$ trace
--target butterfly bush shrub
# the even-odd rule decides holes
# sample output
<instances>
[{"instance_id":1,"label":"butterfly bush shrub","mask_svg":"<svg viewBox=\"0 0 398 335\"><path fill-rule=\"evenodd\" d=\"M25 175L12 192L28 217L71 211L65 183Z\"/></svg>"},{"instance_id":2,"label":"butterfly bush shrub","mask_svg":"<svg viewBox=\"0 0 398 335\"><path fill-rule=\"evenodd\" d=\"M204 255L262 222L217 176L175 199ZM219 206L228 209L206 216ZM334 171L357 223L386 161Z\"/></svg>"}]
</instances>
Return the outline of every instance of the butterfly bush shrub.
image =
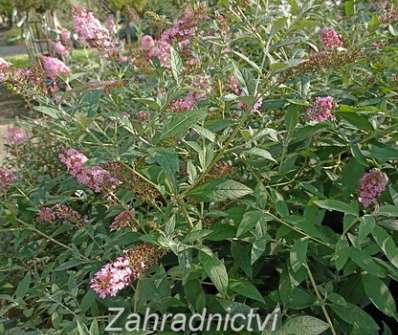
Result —
<instances>
[{"instance_id":1,"label":"butterfly bush shrub","mask_svg":"<svg viewBox=\"0 0 398 335\"><path fill-rule=\"evenodd\" d=\"M248 313L252 307L264 315L280 306L279 333L299 334L392 334L390 328L398 317L394 295L398 282L397 242L397 158L397 9L383 2L349 1L339 4L322 1L237 1L190 2L161 33L149 36L142 32L138 44L127 50L94 14L78 6L71 12L81 41L93 49L84 65L44 57L31 69L17 70L2 62L0 79L28 99L37 116L7 131L8 155L0 171L1 221L1 270L1 303L2 327L15 333L38 329L49 334L101 334L110 318L108 307L125 307L127 312L145 312L146 306L159 313L195 313L206 309L214 313Z\"/></svg>"}]
</instances>

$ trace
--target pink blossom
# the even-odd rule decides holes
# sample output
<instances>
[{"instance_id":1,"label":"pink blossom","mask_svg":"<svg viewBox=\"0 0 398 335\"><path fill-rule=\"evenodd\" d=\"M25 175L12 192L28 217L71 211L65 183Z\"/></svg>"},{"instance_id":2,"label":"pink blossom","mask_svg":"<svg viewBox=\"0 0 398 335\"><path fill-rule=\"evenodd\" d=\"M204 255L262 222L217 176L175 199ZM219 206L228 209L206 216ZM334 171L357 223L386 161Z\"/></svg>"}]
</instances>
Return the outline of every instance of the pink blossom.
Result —
<instances>
[{"instance_id":1,"label":"pink blossom","mask_svg":"<svg viewBox=\"0 0 398 335\"><path fill-rule=\"evenodd\" d=\"M89 46L94 47L101 49L108 49L114 47L114 43L111 37L111 35L108 29L102 25L100 21L95 17L93 13L89 11L85 8L81 6L75 6L72 11L73 17L74 27L76 32L79 36L80 40L84 43L88 44Z\"/></svg>"},{"instance_id":2,"label":"pink blossom","mask_svg":"<svg viewBox=\"0 0 398 335\"><path fill-rule=\"evenodd\" d=\"M332 28L322 28L320 32L320 37L322 42L327 49L332 49L339 48L343 46L343 42L341 38L336 31Z\"/></svg>"},{"instance_id":3,"label":"pink blossom","mask_svg":"<svg viewBox=\"0 0 398 335\"><path fill-rule=\"evenodd\" d=\"M37 220L44 223L50 223L55 221L56 219L56 215L52 209L47 207L44 207L40 209L37 216Z\"/></svg>"},{"instance_id":4,"label":"pink blossom","mask_svg":"<svg viewBox=\"0 0 398 335\"><path fill-rule=\"evenodd\" d=\"M228 78L227 82L227 86L230 91L239 96L243 93L242 92L239 80L238 79L235 75L230 75Z\"/></svg>"},{"instance_id":5,"label":"pink blossom","mask_svg":"<svg viewBox=\"0 0 398 335\"><path fill-rule=\"evenodd\" d=\"M17 179L17 178L14 172L11 171L3 168L0 168L0 192L3 192L7 190L10 185L14 183Z\"/></svg>"},{"instance_id":6,"label":"pink blossom","mask_svg":"<svg viewBox=\"0 0 398 335\"><path fill-rule=\"evenodd\" d=\"M155 43L153 39L150 35L146 35L141 38L141 47L143 50L147 50L153 48L155 45Z\"/></svg>"},{"instance_id":7,"label":"pink blossom","mask_svg":"<svg viewBox=\"0 0 398 335\"><path fill-rule=\"evenodd\" d=\"M105 298L111 296L116 296L117 293L124 288L129 285L131 281L135 278L135 273L133 269L129 264L129 259L125 256L117 258L115 262L107 264L100 269L94 276L90 281L90 285L91 289L95 291L100 298Z\"/></svg>"},{"instance_id":8,"label":"pink blossom","mask_svg":"<svg viewBox=\"0 0 398 335\"><path fill-rule=\"evenodd\" d=\"M63 45L66 45L70 44L71 37L71 33L70 31L65 29L66 30L63 30L60 34L60 38Z\"/></svg>"},{"instance_id":9,"label":"pink blossom","mask_svg":"<svg viewBox=\"0 0 398 335\"><path fill-rule=\"evenodd\" d=\"M25 130L21 128L11 127L13 128L8 128L6 133L5 138L6 142L11 145L17 145L21 144L27 140L28 136Z\"/></svg>"},{"instance_id":10,"label":"pink blossom","mask_svg":"<svg viewBox=\"0 0 398 335\"><path fill-rule=\"evenodd\" d=\"M67 56L69 52L68 51L63 44L59 41L55 42L52 42L51 47L55 54L60 57L64 57Z\"/></svg>"},{"instance_id":11,"label":"pink blossom","mask_svg":"<svg viewBox=\"0 0 398 335\"><path fill-rule=\"evenodd\" d=\"M155 46L148 51L147 56L150 58L157 58L162 66L165 68L170 68L171 66L171 46L168 42L160 40L155 42Z\"/></svg>"},{"instance_id":12,"label":"pink blossom","mask_svg":"<svg viewBox=\"0 0 398 335\"><path fill-rule=\"evenodd\" d=\"M115 34L117 31L116 23L115 22L114 17L113 15L109 15L106 20L105 25L107 29L111 34Z\"/></svg>"},{"instance_id":13,"label":"pink blossom","mask_svg":"<svg viewBox=\"0 0 398 335\"><path fill-rule=\"evenodd\" d=\"M98 193L107 190L114 189L121 183L118 179L114 177L106 170L98 166L82 169L76 174L76 178L79 183L86 186L94 191Z\"/></svg>"},{"instance_id":14,"label":"pink blossom","mask_svg":"<svg viewBox=\"0 0 398 335\"><path fill-rule=\"evenodd\" d=\"M71 72L69 68L60 60L56 58L46 56L42 56L41 58L41 62L44 70L47 76L52 79L55 79L60 76L65 75L63 76L68 76Z\"/></svg>"},{"instance_id":15,"label":"pink blossom","mask_svg":"<svg viewBox=\"0 0 398 335\"><path fill-rule=\"evenodd\" d=\"M66 166L68 170L72 175L76 175L83 167L83 166L88 160L88 158L83 154L76 150L76 149L71 148L65 150L59 154L59 158L62 163Z\"/></svg>"},{"instance_id":16,"label":"pink blossom","mask_svg":"<svg viewBox=\"0 0 398 335\"><path fill-rule=\"evenodd\" d=\"M76 211L69 207L64 204L57 204L52 208L53 212L57 219L81 226L84 222L84 220L80 214Z\"/></svg>"},{"instance_id":17,"label":"pink blossom","mask_svg":"<svg viewBox=\"0 0 398 335\"><path fill-rule=\"evenodd\" d=\"M257 99L251 110L252 113L258 113L262 105L263 101L262 97L261 97Z\"/></svg>"},{"instance_id":18,"label":"pink blossom","mask_svg":"<svg viewBox=\"0 0 398 335\"><path fill-rule=\"evenodd\" d=\"M312 121L321 122L325 121L329 119L331 120L335 120L335 116L333 115L332 111L335 106L333 102L333 97L329 96L325 96L327 97L316 97L314 104L308 109L307 110L307 118Z\"/></svg>"},{"instance_id":19,"label":"pink blossom","mask_svg":"<svg viewBox=\"0 0 398 335\"><path fill-rule=\"evenodd\" d=\"M190 58L192 59L187 60L185 64L190 67L197 67L201 66L201 61L199 59L195 58Z\"/></svg>"},{"instance_id":20,"label":"pink blossom","mask_svg":"<svg viewBox=\"0 0 398 335\"><path fill-rule=\"evenodd\" d=\"M360 181L358 189L358 195L359 195L358 199L361 204L366 208L370 205L376 202L381 193L384 192L385 188L387 184L388 180L387 176L379 170L374 169L369 172L364 174Z\"/></svg>"},{"instance_id":21,"label":"pink blossom","mask_svg":"<svg viewBox=\"0 0 398 335\"><path fill-rule=\"evenodd\" d=\"M0 82L6 80L7 76L6 75L6 71L9 69L10 65L9 63L2 58L0 56Z\"/></svg>"}]
</instances>

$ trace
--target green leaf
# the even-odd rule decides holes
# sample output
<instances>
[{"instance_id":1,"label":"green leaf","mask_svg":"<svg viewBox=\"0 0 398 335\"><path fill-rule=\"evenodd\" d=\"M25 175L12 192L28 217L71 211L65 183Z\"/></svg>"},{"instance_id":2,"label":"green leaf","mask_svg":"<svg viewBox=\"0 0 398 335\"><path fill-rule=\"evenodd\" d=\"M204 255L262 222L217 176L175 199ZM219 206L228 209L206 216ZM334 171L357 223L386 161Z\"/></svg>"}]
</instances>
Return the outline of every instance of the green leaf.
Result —
<instances>
[{"instance_id":1,"label":"green leaf","mask_svg":"<svg viewBox=\"0 0 398 335\"><path fill-rule=\"evenodd\" d=\"M299 119L300 107L296 105L292 105L287 111L285 117L285 126L287 130L289 135L290 135L295 128L297 124Z\"/></svg>"},{"instance_id":2,"label":"green leaf","mask_svg":"<svg viewBox=\"0 0 398 335\"><path fill-rule=\"evenodd\" d=\"M362 283L365 291L371 302L382 312L386 315L395 318L397 321L397 316L396 305L393 297L390 291L385 283L380 279L376 277L369 274L364 274L366 275L362 275Z\"/></svg>"},{"instance_id":3,"label":"green leaf","mask_svg":"<svg viewBox=\"0 0 398 335\"><path fill-rule=\"evenodd\" d=\"M258 223L262 223L273 220L272 219L272 218L268 216L261 211L257 210L252 210L254 211L249 211L244 214L237 231L237 237L241 236L247 232L253 229L257 224Z\"/></svg>"},{"instance_id":4,"label":"green leaf","mask_svg":"<svg viewBox=\"0 0 398 335\"><path fill-rule=\"evenodd\" d=\"M269 152L269 151L263 149L257 148L252 148L244 153L246 153L246 154L258 156L270 161L277 162L272 156Z\"/></svg>"},{"instance_id":5,"label":"green leaf","mask_svg":"<svg viewBox=\"0 0 398 335\"><path fill-rule=\"evenodd\" d=\"M345 203L341 201L331 199L327 200L318 200L313 202L319 207L329 210L333 210L356 216L358 215L358 209L356 206Z\"/></svg>"},{"instance_id":6,"label":"green leaf","mask_svg":"<svg viewBox=\"0 0 398 335\"><path fill-rule=\"evenodd\" d=\"M226 268L223 262L218 259L215 255L210 255L200 250L199 255L199 259L206 273L214 284L219 292L225 294L227 293L229 280L228 281L228 276Z\"/></svg>"},{"instance_id":7,"label":"green leaf","mask_svg":"<svg viewBox=\"0 0 398 335\"><path fill-rule=\"evenodd\" d=\"M289 318L281 329L275 332L271 332L270 334L281 335L319 335L325 332L329 327L327 323L315 317L309 316L303 315L305 316L300 316Z\"/></svg>"},{"instance_id":8,"label":"green leaf","mask_svg":"<svg viewBox=\"0 0 398 335\"><path fill-rule=\"evenodd\" d=\"M331 309L343 320L354 327L354 329L358 329L369 330L377 331L379 328L377 324L370 315L369 315L361 308L353 304L346 302L344 298L334 293L331 293L328 298L334 303L331 305Z\"/></svg>"},{"instance_id":9,"label":"green leaf","mask_svg":"<svg viewBox=\"0 0 398 335\"><path fill-rule=\"evenodd\" d=\"M253 284L246 280L241 279L239 280L231 280L230 287L231 290L241 295L260 302L264 304L264 299L260 292L258 290Z\"/></svg>"},{"instance_id":10,"label":"green leaf","mask_svg":"<svg viewBox=\"0 0 398 335\"><path fill-rule=\"evenodd\" d=\"M338 113L338 115L353 126L357 128L358 129L368 131L372 131L374 130L372 125L366 117L362 115L355 113Z\"/></svg>"},{"instance_id":11,"label":"green leaf","mask_svg":"<svg viewBox=\"0 0 398 335\"><path fill-rule=\"evenodd\" d=\"M211 180L203 185L198 186L190 191L188 195L201 201L206 202L213 202L224 201L229 199L232 200L240 198L252 193L254 193L252 189L236 181L232 180Z\"/></svg>"},{"instance_id":12,"label":"green leaf","mask_svg":"<svg viewBox=\"0 0 398 335\"><path fill-rule=\"evenodd\" d=\"M206 110L192 110L184 113L175 113L171 118L166 124L163 129L158 139L155 139L154 142L157 143L161 141L174 136L178 137L183 136L188 129L194 126L197 122L206 118L207 114Z\"/></svg>"},{"instance_id":13,"label":"green leaf","mask_svg":"<svg viewBox=\"0 0 398 335\"><path fill-rule=\"evenodd\" d=\"M35 106L34 109L35 110L41 113L51 117L51 118L55 119L59 119L60 117L60 112L56 109L50 107L42 106Z\"/></svg>"},{"instance_id":14,"label":"green leaf","mask_svg":"<svg viewBox=\"0 0 398 335\"><path fill-rule=\"evenodd\" d=\"M370 155L374 158L384 161L391 160L397 160L398 158L398 148L390 146L389 147L385 146L379 146L371 145L369 151Z\"/></svg>"},{"instance_id":15,"label":"green leaf","mask_svg":"<svg viewBox=\"0 0 398 335\"><path fill-rule=\"evenodd\" d=\"M301 239L297 239L299 240L296 240L293 246L290 251L290 263L294 272L297 272L300 268L306 264L307 251L308 247L308 240Z\"/></svg>"},{"instance_id":16,"label":"green leaf","mask_svg":"<svg viewBox=\"0 0 398 335\"><path fill-rule=\"evenodd\" d=\"M350 248L350 252L349 253L351 260L361 268L366 271L376 276L384 276L385 272L384 268L374 261L372 257L368 256L365 252L355 248Z\"/></svg>"},{"instance_id":17,"label":"green leaf","mask_svg":"<svg viewBox=\"0 0 398 335\"><path fill-rule=\"evenodd\" d=\"M179 169L179 159L177 154L174 149L166 148L151 148L147 151L152 155L154 160L163 170L166 178L174 185L176 184L176 174Z\"/></svg>"},{"instance_id":18,"label":"green leaf","mask_svg":"<svg viewBox=\"0 0 398 335\"><path fill-rule=\"evenodd\" d=\"M390 234L387 233L382 227L378 226L376 226L372 232L372 235L376 242L380 248L384 253L394 267L395 266L398 270L398 249L393 239Z\"/></svg>"},{"instance_id":19,"label":"green leaf","mask_svg":"<svg viewBox=\"0 0 398 335\"><path fill-rule=\"evenodd\" d=\"M173 76L177 83L178 86L180 83L179 77L183 68L182 61L179 55L175 49L171 47L171 69Z\"/></svg>"},{"instance_id":20,"label":"green leaf","mask_svg":"<svg viewBox=\"0 0 398 335\"><path fill-rule=\"evenodd\" d=\"M375 214L379 216L394 217L398 217L398 206L395 206L387 204L387 205L382 206Z\"/></svg>"},{"instance_id":21,"label":"green leaf","mask_svg":"<svg viewBox=\"0 0 398 335\"><path fill-rule=\"evenodd\" d=\"M31 278L30 274L26 274L24 278L20 281L15 292L15 295L17 298L21 298L25 296L29 289L29 287L32 281Z\"/></svg>"}]
</instances>

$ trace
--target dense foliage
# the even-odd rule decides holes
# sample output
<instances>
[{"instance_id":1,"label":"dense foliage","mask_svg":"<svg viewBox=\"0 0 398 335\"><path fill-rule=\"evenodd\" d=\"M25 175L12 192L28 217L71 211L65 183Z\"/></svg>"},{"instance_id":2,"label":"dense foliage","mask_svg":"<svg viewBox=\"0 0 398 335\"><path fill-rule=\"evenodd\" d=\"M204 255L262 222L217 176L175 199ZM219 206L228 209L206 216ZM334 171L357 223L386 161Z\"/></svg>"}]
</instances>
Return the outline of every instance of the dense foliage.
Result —
<instances>
[{"instance_id":1,"label":"dense foliage","mask_svg":"<svg viewBox=\"0 0 398 335\"><path fill-rule=\"evenodd\" d=\"M248 312L253 306L265 315L279 305L283 313L278 334L379 334L393 334L398 316L393 291L398 282L397 239L398 198L397 89L398 12L390 2L345 1L340 5L327 1L230 1L215 4L197 3L180 11L180 19L155 36L140 36L140 45L126 51L115 39L111 30L82 9L74 9L75 30L86 45L99 50L83 64L68 64L68 54L60 55L69 67L54 58L43 57L34 68L21 71L0 63L4 83L26 97L38 115L8 131L9 156L0 172L1 262L1 327L13 335L35 330L50 334L101 334L106 324L109 306L124 306L129 311L144 312L147 306L158 312L190 313L204 309L221 313ZM106 277L117 271L118 279Z\"/></svg>"}]
</instances>

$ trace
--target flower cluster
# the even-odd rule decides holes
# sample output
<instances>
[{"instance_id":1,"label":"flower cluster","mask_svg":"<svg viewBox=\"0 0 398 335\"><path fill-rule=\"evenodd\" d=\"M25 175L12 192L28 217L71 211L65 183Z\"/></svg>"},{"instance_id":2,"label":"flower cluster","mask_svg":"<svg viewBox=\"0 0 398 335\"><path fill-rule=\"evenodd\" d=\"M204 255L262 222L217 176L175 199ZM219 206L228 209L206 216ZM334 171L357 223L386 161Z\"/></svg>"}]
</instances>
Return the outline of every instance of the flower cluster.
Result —
<instances>
[{"instance_id":1,"label":"flower cluster","mask_svg":"<svg viewBox=\"0 0 398 335\"><path fill-rule=\"evenodd\" d=\"M193 78L192 85L193 89L183 98L178 99L172 102L171 106L172 112L185 112L193 108L197 103L206 98L208 91L210 87L210 80L208 76L199 75Z\"/></svg>"},{"instance_id":2,"label":"flower cluster","mask_svg":"<svg viewBox=\"0 0 398 335\"><path fill-rule=\"evenodd\" d=\"M7 76L6 74L8 69L9 69L10 65L9 63L2 58L0 58L0 82L6 80Z\"/></svg>"},{"instance_id":3,"label":"flower cluster","mask_svg":"<svg viewBox=\"0 0 398 335\"><path fill-rule=\"evenodd\" d=\"M307 118L312 121L321 122L328 120L335 120L335 117L332 111L335 106L333 102L333 97L329 96L325 96L327 97L316 97L315 101L311 107L307 109Z\"/></svg>"},{"instance_id":4,"label":"flower cluster","mask_svg":"<svg viewBox=\"0 0 398 335\"><path fill-rule=\"evenodd\" d=\"M76 176L76 180L81 184L86 186L95 192L98 193L109 190L115 189L120 183L120 181L112 176L109 172L98 166L92 166L94 167L85 168L81 169Z\"/></svg>"},{"instance_id":5,"label":"flower cluster","mask_svg":"<svg viewBox=\"0 0 398 335\"><path fill-rule=\"evenodd\" d=\"M92 190L97 193L114 189L121 183L118 179L114 177L106 170L99 166L88 167L84 167L84 164L87 162L88 158L84 155L75 149L71 148L63 151L59 154L59 158L62 163L66 166L69 173L74 176L79 183L86 186Z\"/></svg>"},{"instance_id":6,"label":"flower cluster","mask_svg":"<svg viewBox=\"0 0 398 335\"><path fill-rule=\"evenodd\" d=\"M52 42L51 44L51 48L55 55L62 58L66 57L69 53L68 49L59 41L55 42Z\"/></svg>"},{"instance_id":7,"label":"flower cluster","mask_svg":"<svg viewBox=\"0 0 398 335\"><path fill-rule=\"evenodd\" d=\"M89 11L85 8L81 6L75 6L72 11L73 18L74 28L79 37L82 42L92 47L105 50L114 48L114 42L108 29L102 25L100 21L95 17L93 13Z\"/></svg>"},{"instance_id":8,"label":"flower cluster","mask_svg":"<svg viewBox=\"0 0 398 335\"><path fill-rule=\"evenodd\" d=\"M83 166L88 160L88 158L83 154L77 150L72 148L69 148L60 153L59 156L60 161L66 166L69 173L75 176L76 176L83 167Z\"/></svg>"},{"instance_id":9,"label":"flower cluster","mask_svg":"<svg viewBox=\"0 0 398 335\"><path fill-rule=\"evenodd\" d=\"M18 145L23 143L27 140L28 136L26 131L24 129L15 127L11 127L9 128L8 128L5 135L5 139L8 144L13 145Z\"/></svg>"},{"instance_id":10,"label":"flower cluster","mask_svg":"<svg viewBox=\"0 0 398 335\"><path fill-rule=\"evenodd\" d=\"M134 272L132 268L129 263L129 259L125 256L117 258L116 262L109 263L102 267L94 276L90 281L90 285L91 289L95 291L100 298L105 298L111 296L115 296L119 291L128 286L134 277Z\"/></svg>"},{"instance_id":11,"label":"flower cluster","mask_svg":"<svg viewBox=\"0 0 398 335\"><path fill-rule=\"evenodd\" d=\"M3 192L7 190L11 184L13 184L17 179L15 173L9 170L4 168L0 168L0 192Z\"/></svg>"},{"instance_id":12,"label":"flower cluster","mask_svg":"<svg viewBox=\"0 0 398 335\"><path fill-rule=\"evenodd\" d=\"M117 258L115 262L108 263L99 270L90 281L90 286L97 294L101 298L105 298L110 296L114 296L121 290L140 277L142 273L158 263L159 259L164 253L157 248L148 244L142 244L126 251L122 257Z\"/></svg>"},{"instance_id":13,"label":"flower cluster","mask_svg":"<svg viewBox=\"0 0 398 335\"><path fill-rule=\"evenodd\" d=\"M376 202L381 193L384 192L385 188L387 184L388 180L385 174L378 170L374 169L364 175L360 180L358 189L359 201L366 209L370 205Z\"/></svg>"},{"instance_id":14,"label":"flower cluster","mask_svg":"<svg viewBox=\"0 0 398 335\"><path fill-rule=\"evenodd\" d=\"M343 46L343 42L341 38L336 31L332 28L322 28L320 32L320 37L323 44L325 48L329 49L333 49L342 47Z\"/></svg>"},{"instance_id":15,"label":"flower cluster","mask_svg":"<svg viewBox=\"0 0 398 335\"><path fill-rule=\"evenodd\" d=\"M122 228L131 227L133 231L137 231L137 227L134 223L134 218L135 214L134 211L130 210L125 210L120 213L115 217L111 226L110 225L110 230L113 231L117 230Z\"/></svg>"},{"instance_id":16,"label":"flower cluster","mask_svg":"<svg viewBox=\"0 0 398 335\"><path fill-rule=\"evenodd\" d=\"M41 64L45 73L47 77L53 80L54 80L61 76L66 76L70 75L71 71L68 66L67 66L60 60L56 58L47 56L42 56L41 59Z\"/></svg>"},{"instance_id":17,"label":"flower cluster","mask_svg":"<svg viewBox=\"0 0 398 335\"><path fill-rule=\"evenodd\" d=\"M166 68L170 68L170 61L171 57L170 54L171 46L174 42L178 42L178 46L182 49L186 48L190 44L190 40L197 30L197 26L206 11L206 6L201 5L195 11L188 7L182 16L173 23L172 27L162 33L160 39L155 41L151 36L147 35L142 37L141 42L141 47L146 54L148 59L157 58L162 66Z\"/></svg>"},{"instance_id":18,"label":"flower cluster","mask_svg":"<svg viewBox=\"0 0 398 335\"><path fill-rule=\"evenodd\" d=\"M123 80L107 80L103 81L90 81L88 84L88 89L91 90L102 90L106 93L109 94L113 89L118 88L124 87L127 85L127 81Z\"/></svg>"},{"instance_id":19,"label":"flower cluster","mask_svg":"<svg viewBox=\"0 0 398 335\"><path fill-rule=\"evenodd\" d=\"M44 207L40 209L37 215L37 220L44 223L49 223L53 222L57 220L68 222L75 225L80 226L84 225L84 220L82 216L78 212L67 206L63 204L57 204L51 208L47 207Z\"/></svg>"}]
</instances>

